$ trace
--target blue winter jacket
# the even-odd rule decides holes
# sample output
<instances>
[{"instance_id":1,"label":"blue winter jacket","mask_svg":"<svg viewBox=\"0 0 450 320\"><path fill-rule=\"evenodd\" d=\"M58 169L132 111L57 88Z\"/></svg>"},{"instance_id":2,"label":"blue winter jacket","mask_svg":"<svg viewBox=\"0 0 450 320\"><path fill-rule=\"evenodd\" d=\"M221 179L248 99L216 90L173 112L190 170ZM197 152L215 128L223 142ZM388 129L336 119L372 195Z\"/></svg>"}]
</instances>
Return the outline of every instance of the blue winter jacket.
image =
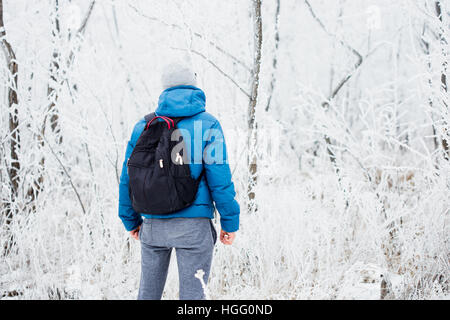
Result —
<instances>
[{"instance_id":1,"label":"blue winter jacket","mask_svg":"<svg viewBox=\"0 0 450 320\"><path fill-rule=\"evenodd\" d=\"M177 117L188 117L178 122L178 128L189 131L190 139L181 130L186 146L186 150L190 152L190 165L191 175L195 178L199 177L203 168L205 170L199 186L195 200L191 206L170 214L158 215L151 215L138 213L133 210L129 196L129 178L126 164L146 124L144 117L135 126L127 146L120 179L119 194L119 216L128 231L135 230L142 222L142 215L146 218L204 217L209 218L214 218L214 203L220 215L221 228L227 232L233 232L239 230L239 218L240 208L235 198L235 191L230 170L227 159L226 147L221 126L216 118L205 111L205 93L197 87L184 85L169 88L163 91L159 98L158 107L155 112L158 116ZM208 157L208 150L212 150L211 157ZM148 197L159 197L155 194Z\"/></svg>"}]
</instances>

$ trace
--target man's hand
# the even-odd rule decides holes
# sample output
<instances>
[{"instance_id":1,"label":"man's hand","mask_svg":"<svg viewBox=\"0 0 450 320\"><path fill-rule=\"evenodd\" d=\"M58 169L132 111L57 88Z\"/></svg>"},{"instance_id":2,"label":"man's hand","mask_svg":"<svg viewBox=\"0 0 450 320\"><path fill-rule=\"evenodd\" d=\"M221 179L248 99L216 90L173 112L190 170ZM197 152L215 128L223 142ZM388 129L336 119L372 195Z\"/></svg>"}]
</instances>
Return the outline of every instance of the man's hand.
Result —
<instances>
[{"instance_id":1,"label":"man's hand","mask_svg":"<svg viewBox=\"0 0 450 320\"><path fill-rule=\"evenodd\" d=\"M131 231L130 230L130 234L135 240L139 240L139 231L141 227L142 226L138 226L137 228Z\"/></svg>"},{"instance_id":2,"label":"man's hand","mask_svg":"<svg viewBox=\"0 0 450 320\"><path fill-rule=\"evenodd\" d=\"M221 230L220 233L220 240L223 244L227 245L231 245L233 242L236 236L236 233L234 232L227 232L223 230Z\"/></svg>"}]
</instances>

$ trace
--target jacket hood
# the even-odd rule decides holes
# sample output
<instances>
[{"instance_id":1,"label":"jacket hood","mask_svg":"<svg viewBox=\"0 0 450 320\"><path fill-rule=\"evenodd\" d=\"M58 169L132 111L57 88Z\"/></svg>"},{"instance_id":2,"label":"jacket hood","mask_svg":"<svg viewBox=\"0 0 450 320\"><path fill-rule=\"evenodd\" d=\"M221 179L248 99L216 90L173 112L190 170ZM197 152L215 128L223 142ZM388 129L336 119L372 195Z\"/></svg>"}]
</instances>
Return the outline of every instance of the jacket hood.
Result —
<instances>
[{"instance_id":1,"label":"jacket hood","mask_svg":"<svg viewBox=\"0 0 450 320\"><path fill-rule=\"evenodd\" d=\"M206 98L204 92L200 89L194 86L186 85L181 85L166 89L160 95L158 103L158 107L155 112L159 115L170 117L188 117L205 111L205 106Z\"/></svg>"}]
</instances>

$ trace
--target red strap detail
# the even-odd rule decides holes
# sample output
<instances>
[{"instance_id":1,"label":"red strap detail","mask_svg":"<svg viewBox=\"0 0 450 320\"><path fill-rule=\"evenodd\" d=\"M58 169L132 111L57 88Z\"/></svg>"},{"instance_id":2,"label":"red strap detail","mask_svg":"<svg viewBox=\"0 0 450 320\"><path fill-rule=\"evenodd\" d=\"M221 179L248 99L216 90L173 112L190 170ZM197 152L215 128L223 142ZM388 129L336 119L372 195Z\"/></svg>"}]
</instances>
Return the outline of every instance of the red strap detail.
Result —
<instances>
[{"instance_id":1,"label":"red strap detail","mask_svg":"<svg viewBox=\"0 0 450 320\"><path fill-rule=\"evenodd\" d=\"M170 123L168 119L168 118L160 116L156 116L151 120L149 121L145 129L146 131L150 125L155 119L160 118L164 120L167 124L169 129L170 129ZM170 121L171 119L173 123L173 121L171 118Z\"/></svg>"},{"instance_id":2,"label":"red strap detail","mask_svg":"<svg viewBox=\"0 0 450 320\"><path fill-rule=\"evenodd\" d=\"M174 128L174 123L173 119L170 118L165 116L161 116L162 118L170 120L172 123L172 128Z\"/></svg>"}]
</instances>

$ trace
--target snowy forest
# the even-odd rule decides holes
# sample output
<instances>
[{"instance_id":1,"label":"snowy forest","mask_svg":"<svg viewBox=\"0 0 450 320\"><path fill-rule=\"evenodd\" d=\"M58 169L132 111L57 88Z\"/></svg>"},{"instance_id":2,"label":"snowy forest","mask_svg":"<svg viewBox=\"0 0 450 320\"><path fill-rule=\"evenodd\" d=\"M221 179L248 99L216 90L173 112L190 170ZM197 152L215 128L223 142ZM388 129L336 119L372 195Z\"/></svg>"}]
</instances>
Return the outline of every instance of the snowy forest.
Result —
<instances>
[{"instance_id":1,"label":"snowy forest","mask_svg":"<svg viewBox=\"0 0 450 320\"><path fill-rule=\"evenodd\" d=\"M140 270L140 244L127 233L118 217L118 186L126 146L136 121L155 109L161 92L160 69L170 59L187 56L198 76L198 85L206 94L206 110L220 120L227 143L231 170L241 210L240 229L232 247L217 243L207 291L209 299L449 299L450 265L450 121L448 87L450 0L166 0L0 0L0 191L0 299L136 299ZM172 258L163 299L178 299L177 264ZM213 222L220 231L218 218Z\"/></svg>"}]
</instances>

